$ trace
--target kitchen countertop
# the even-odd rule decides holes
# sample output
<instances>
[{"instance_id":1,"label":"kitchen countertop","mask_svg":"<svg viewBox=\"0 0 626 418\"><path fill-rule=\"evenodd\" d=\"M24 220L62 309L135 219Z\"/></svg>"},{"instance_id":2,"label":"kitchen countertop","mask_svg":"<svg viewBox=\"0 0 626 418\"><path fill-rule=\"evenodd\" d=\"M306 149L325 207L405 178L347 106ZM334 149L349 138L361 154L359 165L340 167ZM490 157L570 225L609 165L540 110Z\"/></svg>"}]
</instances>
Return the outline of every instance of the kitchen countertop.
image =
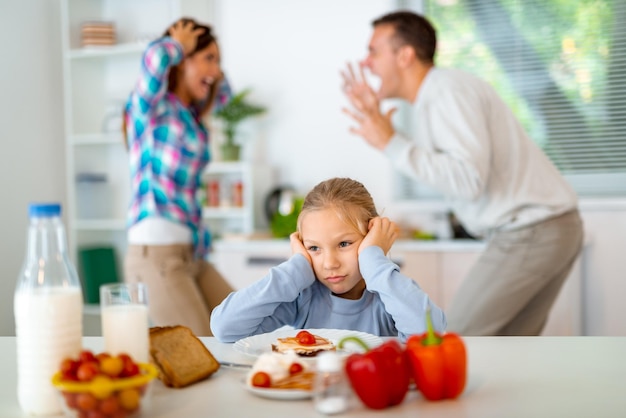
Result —
<instances>
[{"instance_id":1,"label":"kitchen countertop","mask_svg":"<svg viewBox=\"0 0 626 418\"><path fill-rule=\"evenodd\" d=\"M403 417L438 418L539 417L598 418L623 416L626 409L626 397L624 393L626 338L622 337L465 337L468 356L468 380L465 390L458 399L435 402L427 402L418 391L411 390L401 405L381 411L368 410L360 403L340 417ZM260 398L247 391L243 383L247 370L239 368L223 367L209 379L182 389L169 389L157 380L153 386L150 409L142 415L154 418L184 417L190 418L211 416L215 418L246 417L296 417L303 418L324 416L315 411L310 400L296 400L288 401ZM0 416L8 418L22 417L16 398L16 354L15 337L0 337ZM251 364L255 358L235 351L232 344L221 343L211 336L200 338L218 360ZM103 346L103 337L84 337L83 346L99 353Z\"/></svg>"}]
</instances>

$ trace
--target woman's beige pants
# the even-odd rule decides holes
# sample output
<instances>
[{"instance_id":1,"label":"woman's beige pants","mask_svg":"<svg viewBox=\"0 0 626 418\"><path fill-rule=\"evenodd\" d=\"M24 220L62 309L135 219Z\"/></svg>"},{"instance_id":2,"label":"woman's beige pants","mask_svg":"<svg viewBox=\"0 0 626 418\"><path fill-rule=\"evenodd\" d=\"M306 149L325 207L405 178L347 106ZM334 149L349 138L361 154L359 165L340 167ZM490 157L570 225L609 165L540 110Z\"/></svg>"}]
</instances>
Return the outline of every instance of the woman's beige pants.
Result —
<instances>
[{"instance_id":1,"label":"woman's beige pants","mask_svg":"<svg viewBox=\"0 0 626 418\"><path fill-rule=\"evenodd\" d=\"M141 282L147 284L148 293L149 314L152 326L183 325L188 327L198 336L211 336L210 321L211 311L233 290L231 286L211 264L204 260L194 258L192 245L176 244L174 245L129 245L124 264L126 282Z\"/></svg>"}]
</instances>

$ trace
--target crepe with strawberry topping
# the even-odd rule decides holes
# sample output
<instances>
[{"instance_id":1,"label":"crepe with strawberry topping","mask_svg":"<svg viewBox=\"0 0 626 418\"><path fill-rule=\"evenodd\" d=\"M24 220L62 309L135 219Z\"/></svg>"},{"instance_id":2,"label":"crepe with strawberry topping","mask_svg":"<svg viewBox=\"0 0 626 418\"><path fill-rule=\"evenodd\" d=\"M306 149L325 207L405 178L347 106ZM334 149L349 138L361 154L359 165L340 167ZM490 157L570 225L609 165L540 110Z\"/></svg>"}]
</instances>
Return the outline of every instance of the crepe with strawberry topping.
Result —
<instances>
[{"instance_id":1,"label":"crepe with strawberry topping","mask_svg":"<svg viewBox=\"0 0 626 418\"><path fill-rule=\"evenodd\" d=\"M272 345L272 351L284 353L291 351L295 352L298 356L312 357L323 351L332 351L336 350L335 345L329 340L320 336L312 334L306 330L302 330L294 337L277 338L277 342Z\"/></svg>"}]
</instances>

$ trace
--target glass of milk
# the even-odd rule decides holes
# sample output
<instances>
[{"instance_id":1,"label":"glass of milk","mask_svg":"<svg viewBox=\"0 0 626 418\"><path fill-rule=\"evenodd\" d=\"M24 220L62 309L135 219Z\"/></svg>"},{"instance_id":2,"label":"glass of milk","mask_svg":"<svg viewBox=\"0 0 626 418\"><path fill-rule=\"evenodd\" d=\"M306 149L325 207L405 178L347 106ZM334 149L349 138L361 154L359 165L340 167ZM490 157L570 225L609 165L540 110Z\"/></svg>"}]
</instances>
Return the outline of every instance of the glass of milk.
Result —
<instances>
[{"instance_id":1,"label":"glass of milk","mask_svg":"<svg viewBox=\"0 0 626 418\"><path fill-rule=\"evenodd\" d=\"M147 287L144 283L113 283L100 286L100 298L102 329L105 345L105 350L112 355L117 355L123 353L130 355L137 362L149 362L149 331Z\"/></svg>"}]
</instances>

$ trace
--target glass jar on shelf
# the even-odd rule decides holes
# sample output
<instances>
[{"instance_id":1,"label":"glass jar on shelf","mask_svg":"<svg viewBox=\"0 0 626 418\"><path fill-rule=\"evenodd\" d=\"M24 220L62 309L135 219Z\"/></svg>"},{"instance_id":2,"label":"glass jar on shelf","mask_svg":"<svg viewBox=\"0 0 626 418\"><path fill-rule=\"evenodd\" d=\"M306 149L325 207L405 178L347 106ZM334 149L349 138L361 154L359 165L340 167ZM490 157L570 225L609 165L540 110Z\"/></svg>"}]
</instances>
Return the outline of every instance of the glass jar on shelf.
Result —
<instances>
[{"instance_id":1,"label":"glass jar on shelf","mask_svg":"<svg viewBox=\"0 0 626 418\"><path fill-rule=\"evenodd\" d=\"M220 184L220 180L212 178L208 181L206 191L206 205L209 207L219 207L221 203Z\"/></svg>"},{"instance_id":2,"label":"glass jar on shelf","mask_svg":"<svg viewBox=\"0 0 626 418\"><path fill-rule=\"evenodd\" d=\"M236 180L232 182L231 192L232 190L231 196L231 200L232 206L237 207L243 207L243 182L240 180Z\"/></svg>"}]
</instances>

